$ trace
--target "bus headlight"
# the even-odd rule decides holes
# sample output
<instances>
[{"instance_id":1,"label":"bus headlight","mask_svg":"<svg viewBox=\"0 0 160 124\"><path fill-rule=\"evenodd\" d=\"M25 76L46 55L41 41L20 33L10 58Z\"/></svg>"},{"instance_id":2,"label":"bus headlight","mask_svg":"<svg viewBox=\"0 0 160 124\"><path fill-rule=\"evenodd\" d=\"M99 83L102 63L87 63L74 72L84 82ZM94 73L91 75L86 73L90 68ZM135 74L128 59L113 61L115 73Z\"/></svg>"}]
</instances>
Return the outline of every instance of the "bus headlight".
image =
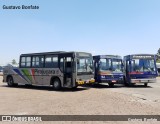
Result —
<instances>
[{"instance_id":1,"label":"bus headlight","mask_svg":"<svg viewBox=\"0 0 160 124\"><path fill-rule=\"evenodd\" d=\"M101 78L105 78L105 76L101 76Z\"/></svg>"},{"instance_id":2,"label":"bus headlight","mask_svg":"<svg viewBox=\"0 0 160 124\"><path fill-rule=\"evenodd\" d=\"M92 79L88 82L90 83L94 83L95 81L95 79L94 78L90 78Z\"/></svg>"},{"instance_id":3,"label":"bus headlight","mask_svg":"<svg viewBox=\"0 0 160 124\"><path fill-rule=\"evenodd\" d=\"M123 75L122 77L118 77L121 79L123 79Z\"/></svg>"}]
</instances>

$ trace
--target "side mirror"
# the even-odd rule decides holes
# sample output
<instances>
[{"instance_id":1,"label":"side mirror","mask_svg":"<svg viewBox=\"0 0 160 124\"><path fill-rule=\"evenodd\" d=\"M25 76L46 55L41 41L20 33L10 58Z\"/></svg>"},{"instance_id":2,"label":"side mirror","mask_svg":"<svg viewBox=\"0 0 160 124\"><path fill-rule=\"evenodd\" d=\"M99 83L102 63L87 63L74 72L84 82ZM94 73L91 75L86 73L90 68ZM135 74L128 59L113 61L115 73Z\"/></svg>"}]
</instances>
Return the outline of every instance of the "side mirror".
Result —
<instances>
[{"instance_id":1,"label":"side mirror","mask_svg":"<svg viewBox=\"0 0 160 124\"><path fill-rule=\"evenodd\" d=\"M124 67L124 63L122 63L122 67Z\"/></svg>"},{"instance_id":2,"label":"side mirror","mask_svg":"<svg viewBox=\"0 0 160 124\"><path fill-rule=\"evenodd\" d=\"M98 65L101 65L101 61L98 61Z\"/></svg>"},{"instance_id":3,"label":"side mirror","mask_svg":"<svg viewBox=\"0 0 160 124\"><path fill-rule=\"evenodd\" d=\"M77 64L81 63L80 62L79 58L78 60L77 58Z\"/></svg>"}]
</instances>

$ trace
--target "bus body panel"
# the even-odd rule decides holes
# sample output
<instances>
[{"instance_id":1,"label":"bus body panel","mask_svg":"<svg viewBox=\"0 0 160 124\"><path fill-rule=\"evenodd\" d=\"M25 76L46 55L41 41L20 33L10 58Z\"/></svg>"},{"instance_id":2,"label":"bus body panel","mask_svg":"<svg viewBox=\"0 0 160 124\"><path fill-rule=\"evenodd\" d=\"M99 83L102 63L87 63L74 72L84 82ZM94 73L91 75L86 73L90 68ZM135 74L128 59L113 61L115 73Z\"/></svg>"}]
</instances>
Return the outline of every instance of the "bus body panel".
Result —
<instances>
[{"instance_id":1,"label":"bus body panel","mask_svg":"<svg viewBox=\"0 0 160 124\"><path fill-rule=\"evenodd\" d=\"M139 84L143 83L145 84L146 83L154 83L156 82L156 78L158 74L157 73L156 60L156 56L151 54L135 54L133 55L129 55L125 56L123 60L124 62L124 70L126 71L124 71L126 82L127 83L131 83L136 84L141 83Z\"/></svg>"},{"instance_id":2,"label":"bus body panel","mask_svg":"<svg viewBox=\"0 0 160 124\"><path fill-rule=\"evenodd\" d=\"M96 77L96 81L100 83L114 83L119 84L123 83L123 73L120 73L116 74L113 73L109 74L105 74L107 75L103 74L98 74Z\"/></svg>"},{"instance_id":3,"label":"bus body panel","mask_svg":"<svg viewBox=\"0 0 160 124\"><path fill-rule=\"evenodd\" d=\"M96 82L101 83L107 83L111 84L109 83L118 84L122 84L123 82L124 77L123 77L124 75L122 71L117 71L115 71L119 68L115 67L115 70L113 70L114 66L114 64L113 66L115 60L120 63L119 66L120 66L120 70L122 69L122 58L120 56L112 55L96 55L98 56L93 56L94 61L95 77ZM111 62L111 69L100 70L101 67L99 66L102 66L101 59L109 60L110 58ZM104 68L106 66L105 64Z\"/></svg>"},{"instance_id":4,"label":"bus body panel","mask_svg":"<svg viewBox=\"0 0 160 124\"><path fill-rule=\"evenodd\" d=\"M77 67L78 60L81 59L85 60L85 63L79 63L81 64L85 64L85 68L87 68L87 66L86 62L93 62L92 60L92 56L90 53L78 52L68 52L54 53L50 52L48 53L44 53L26 54L22 54L20 57L20 63L19 68L8 66L4 69L4 74L3 79L4 77L4 82L7 82L7 78L8 76L12 76L15 84L16 83L22 84L41 85L50 86L51 84L52 79L57 78L59 79L61 83L61 87L66 87L70 88L85 84L86 83L94 83L94 75L93 70L92 70L88 72L83 71L80 76ZM41 66L44 66L39 68L31 67L35 64L40 64L38 63L42 62ZM57 68L53 67L55 68L50 67L46 68L49 64L55 64ZM52 62L48 63L48 61L53 61L53 59L57 61L57 63ZM21 67L21 65L29 65L29 67ZM90 74L85 74L88 73Z\"/></svg>"}]
</instances>

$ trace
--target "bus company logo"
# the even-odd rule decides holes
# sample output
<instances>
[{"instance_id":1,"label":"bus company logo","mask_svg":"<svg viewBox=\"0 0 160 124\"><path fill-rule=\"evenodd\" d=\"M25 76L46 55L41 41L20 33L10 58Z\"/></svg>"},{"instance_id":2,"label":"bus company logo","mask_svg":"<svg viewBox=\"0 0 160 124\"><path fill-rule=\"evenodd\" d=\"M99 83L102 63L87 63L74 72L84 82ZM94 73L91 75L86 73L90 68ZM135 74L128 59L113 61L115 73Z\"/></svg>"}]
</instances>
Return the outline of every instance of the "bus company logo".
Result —
<instances>
[{"instance_id":1,"label":"bus company logo","mask_svg":"<svg viewBox=\"0 0 160 124\"><path fill-rule=\"evenodd\" d=\"M7 122L13 121L12 120L11 116L2 116L2 121Z\"/></svg>"},{"instance_id":2,"label":"bus company logo","mask_svg":"<svg viewBox=\"0 0 160 124\"><path fill-rule=\"evenodd\" d=\"M59 70L58 71L57 69L56 74L59 74Z\"/></svg>"},{"instance_id":3,"label":"bus company logo","mask_svg":"<svg viewBox=\"0 0 160 124\"><path fill-rule=\"evenodd\" d=\"M50 74L55 74L56 73L55 70L45 70L35 69L34 73L35 71L35 74L47 75Z\"/></svg>"}]
</instances>

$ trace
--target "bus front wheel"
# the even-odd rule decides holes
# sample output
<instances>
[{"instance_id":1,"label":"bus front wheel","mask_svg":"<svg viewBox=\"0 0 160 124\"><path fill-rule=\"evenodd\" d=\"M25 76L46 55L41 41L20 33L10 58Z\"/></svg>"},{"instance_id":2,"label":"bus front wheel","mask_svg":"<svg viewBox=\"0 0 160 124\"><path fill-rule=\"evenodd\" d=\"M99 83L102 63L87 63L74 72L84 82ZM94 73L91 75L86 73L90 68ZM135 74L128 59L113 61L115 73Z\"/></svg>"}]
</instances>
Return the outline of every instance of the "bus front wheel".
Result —
<instances>
[{"instance_id":1,"label":"bus front wheel","mask_svg":"<svg viewBox=\"0 0 160 124\"><path fill-rule=\"evenodd\" d=\"M113 83L109 83L109 87L114 87L114 84Z\"/></svg>"},{"instance_id":2,"label":"bus front wheel","mask_svg":"<svg viewBox=\"0 0 160 124\"><path fill-rule=\"evenodd\" d=\"M59 79L57 78L55 79L54 79L52 83L53 83L53 87L56 91L57 90L61 89L61 83Z\"/></svg>"}]
</instances>

